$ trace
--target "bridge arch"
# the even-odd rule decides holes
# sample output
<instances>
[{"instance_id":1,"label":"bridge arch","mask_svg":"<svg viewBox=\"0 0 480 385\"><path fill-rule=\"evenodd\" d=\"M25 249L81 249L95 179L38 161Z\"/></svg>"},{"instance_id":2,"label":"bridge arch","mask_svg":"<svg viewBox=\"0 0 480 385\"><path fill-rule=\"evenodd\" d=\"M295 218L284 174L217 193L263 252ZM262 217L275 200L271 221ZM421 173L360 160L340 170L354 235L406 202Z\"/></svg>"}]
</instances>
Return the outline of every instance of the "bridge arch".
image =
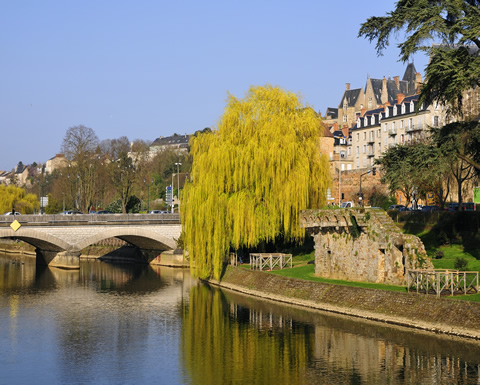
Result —
<instances>
[{"instance_id":1,"label":"bridge arch","mask_svg":"<svg viewBox=\"0 0 480 385\"><path fill-rule=\"evenodd\" d=\"M0 238L14 238L19 239L35 247L43 250L56 251L58 252L72 249L72 246L70 244L63 240L50 234L40 231L35 230L34 228L23 227L12 233L11 229L0 228Z\"/></svg>"},{"instance_id":2,"label":"bridge arch","mask_svg":"<svg viewBox=\"0 0 480 385\"><path fill-rule=\"evenodd\" d=\"M79 250L106 239L115 237L125 241L141 249L162 250L174 249L178 246L176 240L151 230L133 227L125 227L121 228L106 229L99 232L92 236L86 238L76 244L76 248Z\"/></svg>"}]
</instances>

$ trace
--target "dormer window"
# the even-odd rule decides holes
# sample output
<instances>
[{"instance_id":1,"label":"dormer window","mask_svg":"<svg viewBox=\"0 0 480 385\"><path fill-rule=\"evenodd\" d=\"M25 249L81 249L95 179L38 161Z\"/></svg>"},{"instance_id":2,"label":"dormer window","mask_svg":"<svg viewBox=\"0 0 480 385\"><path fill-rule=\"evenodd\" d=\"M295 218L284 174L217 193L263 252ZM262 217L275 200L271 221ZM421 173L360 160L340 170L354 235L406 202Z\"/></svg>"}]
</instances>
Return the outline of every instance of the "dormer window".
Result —
<instances>
[{"instance_id":1,"label":"dormer window","mask_svg":"<svg viewBox=\"0 0 480 385\"><path fill-rule=\"evenodd\" d=\"M406 113L406 105L403 103L402 102L401 109L401 113L404 114Z\"/></svg>"},{"instance_id":2,"label":"dormer window","mask_svg":"<svg viewBox=\"0 0 480 385\"><path fill-rule=\"evenodd\" d=\"M358 127L361 127L362 126L361 122L361 118L359 118L357 122Z\"/></svg>"}]
</instances>

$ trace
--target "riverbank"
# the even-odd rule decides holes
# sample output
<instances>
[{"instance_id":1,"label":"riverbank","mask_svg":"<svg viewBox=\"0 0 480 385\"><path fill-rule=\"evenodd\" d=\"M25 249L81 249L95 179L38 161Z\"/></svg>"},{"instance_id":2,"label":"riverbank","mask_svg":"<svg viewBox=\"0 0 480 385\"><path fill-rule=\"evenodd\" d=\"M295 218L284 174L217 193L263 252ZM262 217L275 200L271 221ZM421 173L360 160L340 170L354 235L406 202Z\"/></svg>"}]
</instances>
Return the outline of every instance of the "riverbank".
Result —
<instances>
[{"instance_id":1,"label":"riverbank","mask_svg":"<svg viewBox=\"0 0 480 385\"><path fill-rule=\"evenodd\" d=\"M209 283L222 287L258 297L360 318L432 332L473 339L480 340L480 304L422 294L397 292L320 283L289 278L242 268L228 268L220 281L209 281Z\"/></svg>"}]
</instances>

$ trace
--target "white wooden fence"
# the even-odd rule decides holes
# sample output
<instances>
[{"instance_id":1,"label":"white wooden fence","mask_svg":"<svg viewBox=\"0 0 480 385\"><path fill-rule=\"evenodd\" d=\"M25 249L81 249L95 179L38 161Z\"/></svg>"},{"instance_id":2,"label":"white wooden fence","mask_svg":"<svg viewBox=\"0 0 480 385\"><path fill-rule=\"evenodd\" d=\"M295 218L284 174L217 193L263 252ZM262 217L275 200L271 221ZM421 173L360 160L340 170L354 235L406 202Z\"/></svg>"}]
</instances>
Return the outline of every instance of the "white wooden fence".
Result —
<instances>
[{"instance_id":1,"label":"white wooden fence","mask_svg":"<svg viewBox=\"0 0 480 385\"><path fill-rule=\"evenodd\" d=\"M407 270L407 290L412 291L416 290L417 293L434 294L438 296L442 294L461 295L475 293L479 293L479 273L453 270L441 270L437 269L433 270Z\"/></svg>"}]
</instances>

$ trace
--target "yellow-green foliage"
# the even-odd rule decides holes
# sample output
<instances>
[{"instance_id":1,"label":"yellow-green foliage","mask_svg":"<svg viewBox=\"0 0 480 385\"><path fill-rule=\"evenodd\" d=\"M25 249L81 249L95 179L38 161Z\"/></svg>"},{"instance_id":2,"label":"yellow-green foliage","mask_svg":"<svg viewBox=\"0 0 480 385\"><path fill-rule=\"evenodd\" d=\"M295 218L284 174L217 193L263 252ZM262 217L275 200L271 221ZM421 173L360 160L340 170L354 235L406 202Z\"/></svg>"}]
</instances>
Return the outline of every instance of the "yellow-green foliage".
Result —
<instances>
[{"instance_id":1,"label":"yellow-green foliage","mask_svg":"<svg viewBox=\"0 0 480 385\"><path fill-rule=\"evenodd\" d=\"M251 88L244 99L240 100L230 95L223 115L216 130L198 135L191 143L193 162L191 183L185 186L182 199L182 222L185 234L185 245L191 256L193 273L201 278L220 277L224 258L231 246L236 249L242 246L252 247L263 241L271 241L280 233L288 240L301 240L305 234L299 225L299 214L301 210L313 207L319 207L325 202L325 192L330 185L330 176L327 156L320 153L320 137L323 131L320 119L311 108L304 108L295 94L270 86Z\"/></svg>"},{"instance_id":2,"label":"yellow-green foliage","mask_svg":"<svg viewBox=\"0 0 480 385\"><path fill-rule=\"evenodd\" d=\"M271 378L281 379L283 384L302 384L311 383L308 378L308 358L312 353L313 348L308 328L297 327L295 331L287 321L273 331L261 324L237 322L227 311L231 308L220 290L213 291L206 286L198 285L190 290L189 309L184 309L180 347L181 361L193 384L229 384L233 383L268 384ZM255 309L250 310L255 315Z\"/></svg>"},{"instance_id":3,"label":"yellow-green foliage","mask_svg":"<svg viewBox=\"0 0 480 385\"><path fill-rule=\"evenodd\" d=\"M25 214L32 214L35 209L39 210L39 202L37 196L34 194L27 194L23 188L18 187L14 185L4 186L6 185L0 185L0 214L10 211L14 208L18 212Z\"/></svg>"}]
</instances>

